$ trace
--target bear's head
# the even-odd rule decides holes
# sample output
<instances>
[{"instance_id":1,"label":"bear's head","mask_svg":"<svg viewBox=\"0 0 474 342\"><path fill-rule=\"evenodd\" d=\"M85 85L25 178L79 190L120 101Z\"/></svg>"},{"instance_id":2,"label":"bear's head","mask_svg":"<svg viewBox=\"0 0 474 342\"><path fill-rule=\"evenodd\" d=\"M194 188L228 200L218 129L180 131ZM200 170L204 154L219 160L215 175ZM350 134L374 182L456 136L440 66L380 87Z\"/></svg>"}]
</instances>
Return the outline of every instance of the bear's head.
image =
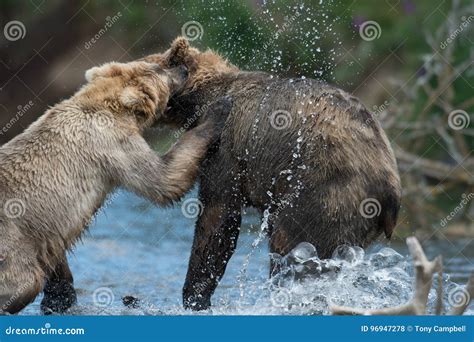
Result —
<instances>
[{"instance_id":1,"label":"bear's head","mask_svg":"<svg viewBox=\"0 0 474 342\"><path fill-rule=\"evenodd\" d=\"M205 51L201 51L191 46L186 38L182 37L178 37L172 43L169 49L163 53L150 55L141 60L157 64L164 68L171 68L183 66L188 70L189 75L184 85L170 100L170 110L160 118L160 123L170 124L176 126L181 126L189 121L189 119L195 117L195 111L197 107L207 106L211 103L203 103L203 101L210 101L202 98L202 90L209 90L209 85L213 84L215 88L224 89L219 86L221 78L240 72L239 69L217 53L209 49ZM208 98L216 99L223 94L214 94L217 96L205 96Z\"/></svg>"},{"instance_id":2,"label":"bear's head","mask_svg":"<svg viewBox=\"0 0 474 342\"><path fill-rule=\"evenodd\" d=\"M172 43L169 49L163 53L150 55L142 59L145 61L158 64L164 68L172 68L180 66L185 66L189 71L189 76L184 86L181 91L186 92L195 88L224 74L240 71L239 69L217 53L209 49L202 51L190 46L188 40L184 37L177 37Z\"/></svg>"},{"instance_id":3,"label":"bear's head","mask_svg":"<svg viewBox=\"0 0 474 342\"><path fill-rule=\"evenodd\" d=\"M187 68L183 65L170 68L163 68L159 65L142 61L126 63L108 63L98 67L94 67L86 72L85 78L88 82L74 97L86 111L93 112L106 111L118 116L133 120L139 128L149 127L165 112L169 98L183 86L188 76Z\"/></svg>"}]
</instances>

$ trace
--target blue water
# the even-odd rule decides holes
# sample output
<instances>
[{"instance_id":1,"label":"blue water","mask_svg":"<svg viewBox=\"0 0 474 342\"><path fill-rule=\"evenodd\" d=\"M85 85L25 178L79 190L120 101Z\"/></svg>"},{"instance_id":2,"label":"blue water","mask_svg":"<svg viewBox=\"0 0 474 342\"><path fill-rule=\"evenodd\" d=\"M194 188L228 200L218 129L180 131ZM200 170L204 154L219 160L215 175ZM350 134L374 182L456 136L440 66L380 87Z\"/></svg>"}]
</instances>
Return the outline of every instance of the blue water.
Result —
<instances>
[{"instance_id":1,"label":"blue water","mask_svg":"<svg viewBox=\"0 0 474 342\"><path fill-rule=\"evenodd\" d=\"M158 208L149 202L126 192L120 191L111 196L69 258L78 294L78 304L68 313L75 315L131 315L190 314L181 307L181 292L185 277L192 243L195 219L188 219L182 213L180 205L166 209ZM370 307L397 305L410 298L412 278L411 262L406 257L407 251L402 241L391 243L391 249L382 250L382 255L386 251L398 261L396 265L391 264L381 269L364 263L385 246L378 245L371 248L356 266L348 264L338 278L310 279L303 284L295 283L285 284L285 289L281 290L268 280L269 250L265 239L255 248L251 247L257 238L261 223L259 215L251 210L245 215L237 250L228 266L227 271L213 298L213 309L208 314L327 314L327 301ZM467 240L450 241L431 241L425 247L429 257L442 253L445 258L446 288L452 288L451 280L464 284L469 273L474 271L474 242ZM126 308L122 303L122 297L130 295L140 299L140 307L135 309ZM38 315L41 296L22 313L30 315ZM194 191L188 197L197 196ZM361 289L359 295L353 294Z\"/></svg>"}]
</instances>

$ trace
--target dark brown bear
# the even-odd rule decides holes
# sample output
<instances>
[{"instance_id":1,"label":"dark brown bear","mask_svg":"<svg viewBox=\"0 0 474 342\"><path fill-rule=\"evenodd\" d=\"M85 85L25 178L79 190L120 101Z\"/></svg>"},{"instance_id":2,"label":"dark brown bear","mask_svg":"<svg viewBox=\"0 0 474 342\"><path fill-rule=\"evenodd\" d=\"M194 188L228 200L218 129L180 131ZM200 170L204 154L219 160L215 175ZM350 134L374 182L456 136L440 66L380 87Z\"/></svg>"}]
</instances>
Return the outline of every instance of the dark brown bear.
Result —
<instances>
[{"instance_id":1,"label":"dark brown bear","mask_svg":"<svg viewBox=\"0 0 474 342\"><path fill-rule=\"evenodd\" d=\"M233 97L234 105L227 119L219 145L210 151L201 169L199 197L205 208L197 223L192 253L184 290L184 306L196 310L208 309L211 304L210 300L236 247L241 221L241 209L246 206L252 206L267 214L271 253L285 255L301 242L306 241L313 244L322 258L329 258L337 246L344 244L366 246L383 233L389 238L395 228L400 202L400 180L394 155L386 136L376 118L355 98L342 90L313 79L282 79L263 72L246 72L240 70L212 51L202 52L190 46L185 38L177 38L166 53L149 56L144 59L167 67L185 64L191 72L183 91L171 98L171 109L165 119L176 126L187 125L196 118L195 109L207 105L217 98L227 95Z\"/></svg>"}]
</instances>

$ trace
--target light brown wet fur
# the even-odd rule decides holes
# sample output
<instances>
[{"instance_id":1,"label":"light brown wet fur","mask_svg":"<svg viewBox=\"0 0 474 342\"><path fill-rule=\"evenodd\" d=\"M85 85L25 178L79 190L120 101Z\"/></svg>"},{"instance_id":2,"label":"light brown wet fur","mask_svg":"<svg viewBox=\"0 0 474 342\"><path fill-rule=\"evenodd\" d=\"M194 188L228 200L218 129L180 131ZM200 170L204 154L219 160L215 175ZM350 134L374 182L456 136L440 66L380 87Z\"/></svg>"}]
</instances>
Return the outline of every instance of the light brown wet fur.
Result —
<instances>
[{"instance_id":1,"label":"light brown wet fur","mask_svg":"<svg viewBox=\"0 0 474 342\"><path fill-rule=\"evenodd\" d=\"M112 63L89 70L86 74L87 83L72 97L51 108L19 136L0 148L0 313L16 313L33 301L44 287L45 295L41 309L62 312L76 302L72 276L67 263L66 252L72 248L108 195L118 187L123 187L160 205L166 205L181 198L192 186L197 176L199 164L216 132L212 118L185 134L175 146L161 159L142 138L142 131L155 122L164 111L169 98L183 83L187 71L182 67L165 70L154 64L143 62L134 62L128 64Z\"/></svg>"},{"instance_id":2,"label":"light brown wet fur","mask_svg":"<svg viewBox=\"0 0 474 342\"><path fill-rule=\"evenodd\" d=\"M315 245L321 258L329 258L337 246L343 244L366 246L383 233L389 238L395 227L400 201L400 180L394 155L386 136L375 117L354 97L342 90L322 82L310 79L283 79L261 72L246 72L240 70L211 50L203 52L191 47L184 38L177 38L166 53L148 56L144 59L167 67L185 64L191 73L184 87L169 101L173 109L159 120L179 127L192 115L196 107L201 107L213 99L226 95L232 96L234 104L223 130L219 147L202 162L200 198L206 208L197 223L193 249L184 290L184 306L197 310L206 309L210 306L210 299L223 274L236 245L240 227L242 206L252 206L269 213L268 226L271 252L284 255L304 240ZM366 199L375 199L380 205L380 211L372 217L361 216L360 205ZM277 130L278 123L286 127Z\"/></svg>"}]
</instances>

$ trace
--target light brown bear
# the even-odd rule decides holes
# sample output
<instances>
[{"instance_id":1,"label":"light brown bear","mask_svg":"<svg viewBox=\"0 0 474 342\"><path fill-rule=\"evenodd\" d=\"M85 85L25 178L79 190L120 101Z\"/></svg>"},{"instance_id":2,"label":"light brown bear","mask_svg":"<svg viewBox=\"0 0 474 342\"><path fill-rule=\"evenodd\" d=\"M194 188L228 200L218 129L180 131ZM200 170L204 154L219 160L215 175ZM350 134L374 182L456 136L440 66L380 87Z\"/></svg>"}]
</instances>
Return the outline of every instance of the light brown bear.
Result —
<instances>
[{"instance_id":1,"label":"light brown bear","mask_svg":"<svg viewBox=\"0 0 474 342\"><path fill-rule=\"evenodd\" d=\"M218 148L208 155L202 165L200 180L200 199L205 208L196 225L194 243L183 293L185 307L197 310L208 309L211 304L211 297L224 273L237 244L243 207L252 206L267 214L267 232L270 238L270 252L285 255L302 242L309 242L315 246L320 257L329 258L337 246L344 244L366 246L383 233L389 238L395 228L400 203L401 187L396 162L388 140L376 117L365 108L357 99L341 89L316 80L299 78L281 78L264 72L242 71L211 50L201 51L190 46L185 38L177 38L166 53L149 56L144 59L168 67L183 65L189 67L189 77L184 87L170 99L171 108L162 119L175 125L183 125L195 116L196 106L202 107L216 98L232 96L233 106L224 127ZM278 272L278 264L273 262L271 272Z\"/></svg>"},{"instance_id":2,"label":"light brown bear","mask_svg":"<svg viewBox=\"0 0 474 342\"><path fill-rule=\"evenodd\" d=\"M164 71L157 65L144 62L134 62L127 64L112 63L89 70L86 74L87 84L72 97L51 108L22 134L0 148L0 314L17 313L32 301L44 289L45 296L41 306L44 311L64 312L77 300L65 253L73 247L108 194L118 187L123 187L160 205L166 205L181 198L195 182L200 162L217 133L216 124L211 118L186 134L162 159L149 147L142 136L143 130L153 124L166 108L169 97L184 82L187 71L182 67ZM221 101L209 110L230 110L228 101Z\"/></svg>"}]
</instances>

